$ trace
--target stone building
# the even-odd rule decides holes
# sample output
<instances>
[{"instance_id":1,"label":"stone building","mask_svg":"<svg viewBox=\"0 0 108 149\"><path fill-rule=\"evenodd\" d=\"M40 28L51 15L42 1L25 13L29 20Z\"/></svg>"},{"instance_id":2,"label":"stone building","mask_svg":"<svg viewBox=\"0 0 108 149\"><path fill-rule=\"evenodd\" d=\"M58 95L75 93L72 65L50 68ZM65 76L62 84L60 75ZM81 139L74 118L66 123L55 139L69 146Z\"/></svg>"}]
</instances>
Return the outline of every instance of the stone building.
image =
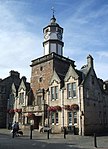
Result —
<instances>
[{"instance_id":1,"label":"stone building","mask_svg":"<svg viewBox=\"0 0 108 149\"><path fill-rule=\"evenodd\" d=\"M40 125L44 126L48 126L52 128L52 132L61 132L64 127L66 127L67 131L73 131L78 134L81 135L91 134L95 132L99 132L107 130L108 124L108 117L107 119L108 111L108 101L107 103L108 93L107 82L103 82L101 79L97 78L94 68L93 59L90 54L87 58L87 64L79 70L76 69L75 62L72 60L63 56L63 48L64 44L62 40L63 34L63 28L59 26L55 19L54 14L50 21L50 24L43 29L44 37L43 48L44 46L44 56L43 56L32 61L31 68L32 68L31 79L31 89L32 87L34 97L33 104L34 122L35 128L39 129Z\"/></svg>"},{"instance_id":2,"label":"stone building","mask_svg":"<svg viewBox=\"0 0 108 149\"><path fill-rule=\"evenodd\" d=\"M61 128L66 127L68 131L73 131L73 127L76 134L83 135L94 134L92 133L97 132L99 133L108 130L108 117L107 119L108 111L108 104L107 100L108 96L106 93L107 87L103 88L104 83L102 80L98 79L95 73L93 65L93 58L89 55L87 58L87 65L86 65L79 71L75 69L70 65L70 66L65 76L62 80L57 73L58 72L54 72L54 74L51 80L49 87L50 94L49 101L49 113L50 121L49 123L52 127L54 131L59 131L60 133ZM62 88L59 86L61 86L61 82L65 82ZM58 108L57 110L57 106L59 106Z\"/></svg>"},{"instance_id":3,"label":"stone building","mask_svg":"<svg viewBox=\"0 0 108 149\"><path fill-rule=\"evenodd\" d=\"M24 113L26 113L25 108L26 107L32 104L31 96L31 92L30 83L29 84L26 80L26 78L24 75L20 80L19 84L16 84L13 82L10 89L11 90L8 101L7 112L7 124L11 123L9 124L11 124L16 121L16 122L20 122L18 123L22 126L21 127L26 124L27 124L27 115Z\"/></svg>"},{"instance_id":4,"label":"stone building","mask_svg":"<svg viewBox=\"0 0 108 149\"><path fill-rule=\"evenodd\" d=\"M17 85L20 83L20 74L17 72L12 70L11 72L10 70L10 76L6 77L8 78L2 79L0 81L0 128L4 128L8 126L6 126L7 122L7 106L9 97L11 90L11 86L13 82Z\"/></svg>"},{"instance_id":5,"label":"stone building","mask_svg":"<svg viewBox=\"0 0 108 149\"><path fill-rule=\"evenodd\" d=\"M11 82L10 102L13 102L9 106L13 105L13 116L7 119L19 121L22 127L27 127L33 124L35 129L43 128L47 126L51 128L52 132L58 133L62 132L64 127L69 131L76 134L83 135L94 134L92 133L96 132L100 133L108 130L108 81L104 81L98 78L94 69L94 64L93 57L90 55L87 56L87 61L85 65L79 70L76 68L75 61L70 59L63 56L63 48L64 44L63 39L63 28L59 26L54 15L53 16L50 21L50 24L46 26L43 30L44 38L43 46L44 50L44 55L36 59L32 60L31 67L31 80L30 85L26 80L24 76L17 85L15 82Z\"/></svg>"}]
</instances>

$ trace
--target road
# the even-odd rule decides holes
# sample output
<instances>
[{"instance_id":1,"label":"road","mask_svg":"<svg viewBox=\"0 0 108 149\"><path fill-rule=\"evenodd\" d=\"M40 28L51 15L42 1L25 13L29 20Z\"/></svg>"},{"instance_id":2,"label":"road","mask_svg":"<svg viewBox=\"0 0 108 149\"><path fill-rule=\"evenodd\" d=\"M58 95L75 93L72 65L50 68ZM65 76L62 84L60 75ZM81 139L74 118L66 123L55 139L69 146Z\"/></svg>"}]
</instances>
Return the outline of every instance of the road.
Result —
<instances>
[{"instance_id":1,"label":"road","mask_svg":"<svg viewBox=\"0 0 108 149\"><path fill-rule=\"evenodd\" d=\"M90 136L88 136L84 137L75 135L76 136L71 135L67 135L65 140L63 137L63 135L54 135L50 134L50 138L48 140L46 134L42 134L35 132L33 132L33 138L31 139L30 140L29 133L27 133L23 136L21 136L13 138L12 137L10 133L3 132L1 133L0 131L0 149L45 149L43 148L48 149L94 149L94 141L93 143L94 138ZM97 139L98 149L108 149L108 136L104 136L106 137L98 137Z\"/></svg>"},{"instance_id":2,"label":"road","mask_svg":"<svg viewBox=\"0 0 108 149\"><path fill-rule=\"evenodd\" d=\"M45 149L43 148L48 149L68 149L72 148L75 149L79 149L79 147L74 147L74 143L70 144L66 143L66 141L65 139L62 143L61 140L59 144L57 139L57 143L56 144L56 140L51 140L53 139L48 140L44 139L46 140L39 140L31 139L33 140L27 139L25 139L20 137L14 138L14 139L5 135L0 135L0 149L21 149L19 148L24 149Z\"/></svg>"}]
</instances>

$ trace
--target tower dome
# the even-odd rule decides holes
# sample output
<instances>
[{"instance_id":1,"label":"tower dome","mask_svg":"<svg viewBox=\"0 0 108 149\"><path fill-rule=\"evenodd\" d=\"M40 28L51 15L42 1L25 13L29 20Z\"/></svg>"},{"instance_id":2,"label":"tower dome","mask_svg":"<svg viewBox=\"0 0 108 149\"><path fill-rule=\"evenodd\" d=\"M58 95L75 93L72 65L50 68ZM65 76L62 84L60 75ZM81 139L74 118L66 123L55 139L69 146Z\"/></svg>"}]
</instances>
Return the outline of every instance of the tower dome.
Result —
<instances>
[{"instance_id":1,"label":"tower dome","mask_svg":"<svg viewBox=\"0 0 108 149\"><path fill-rule=\"evenodd\" d=\"M54 16L53 14L53 16L50 20L51 24L55 24L56 22L56 18Z\"/></svg>"}]
</instances>

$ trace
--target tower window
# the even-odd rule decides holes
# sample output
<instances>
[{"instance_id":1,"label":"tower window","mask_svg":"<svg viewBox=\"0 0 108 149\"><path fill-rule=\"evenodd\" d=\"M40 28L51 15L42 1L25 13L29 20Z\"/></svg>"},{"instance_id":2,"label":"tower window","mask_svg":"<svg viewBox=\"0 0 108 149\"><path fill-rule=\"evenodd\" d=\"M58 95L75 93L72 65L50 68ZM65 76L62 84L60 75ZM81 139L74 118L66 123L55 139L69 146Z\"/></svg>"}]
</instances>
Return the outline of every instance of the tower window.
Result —
<instances>
[{"instance_id":1,"label":"tower window","mask_svg":"<svg viewBox=\"0 0 108 149\"><path fill-rule=\"evenodd\" d=\"M40 68L40 71L44 70L43 69L42 65Z\"/></svg>"},{"instance_id":2,"label":"tower window","mask_svg":"<svg viewBox=\"0 0 108 149\"><path fill-rule=\"evenodd\" d=\"M61 29L58 28L58 32L61 33L62 33Z\"/></svg>"},{"instance_id":3,"label":"tower window","mask_svg":"<svg viewBox=\"0 0 108 149\"><path fill-rule=\"evenodd\" d=\"M55 32L56 31L56 27L51 27L51 32Z\"/></svg>"},{"instance_id":4,"label":"tower window","mask_svg":"<svg viewBox=\"0 0 108 149\"><path fill-rule=\"evenodd\" d=\"M38 107L40 104L41 106L42 96L37 96L37 103Z\"/></svg>"},{"instance_id":5,"label":"tower window","mask_svg":"<svg viewBox=\"0 0 108 149\"><path fill-rule=\"evenodd\" d=\"M45 32L46 33L50 30L48 29L46 29Z\"/></svg>"},{"instance_id":6,"label":"tower window","mask_svg":"<svg viewBox=\"0 0 108 149\"><path fill-rule=\"evenodd\" d=\"M42 79L44 78L40 77L39 80L39 82L42 82Z\"/></svg>"}]
</instances>

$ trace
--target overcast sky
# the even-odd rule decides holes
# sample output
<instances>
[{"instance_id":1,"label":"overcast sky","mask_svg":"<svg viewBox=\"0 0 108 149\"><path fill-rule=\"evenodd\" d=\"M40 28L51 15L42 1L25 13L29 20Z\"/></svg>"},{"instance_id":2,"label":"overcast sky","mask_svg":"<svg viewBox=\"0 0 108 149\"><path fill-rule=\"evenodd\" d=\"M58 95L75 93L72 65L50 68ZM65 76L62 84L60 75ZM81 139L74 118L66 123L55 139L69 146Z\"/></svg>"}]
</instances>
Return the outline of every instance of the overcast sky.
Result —
<instances>
[{"instance_id":1,"label":"overcast sky","mask_svg":"<svg viewBox=\"0 0 108 149\"><path fill-rule=\"evenodd\" d=\"M42 46L43 38L43 28L48 25L52 16L52 10L51 12L52 5L56 9L55 16L59 25L64 28L63 40L64 42L64 56L68 57L75 61L76 68L79 69L86 64L86 58L90 53L94 59L94 64L96 73L98 77L104 80L108 80L108 0L0 0L0 78L8 77L10 71L13 70L18 71L22 76L26 76L29 82L30 81L31 71L30 65L32 60L44 55L43 54L43 44Z\"/></svg>"}]
</instances>

